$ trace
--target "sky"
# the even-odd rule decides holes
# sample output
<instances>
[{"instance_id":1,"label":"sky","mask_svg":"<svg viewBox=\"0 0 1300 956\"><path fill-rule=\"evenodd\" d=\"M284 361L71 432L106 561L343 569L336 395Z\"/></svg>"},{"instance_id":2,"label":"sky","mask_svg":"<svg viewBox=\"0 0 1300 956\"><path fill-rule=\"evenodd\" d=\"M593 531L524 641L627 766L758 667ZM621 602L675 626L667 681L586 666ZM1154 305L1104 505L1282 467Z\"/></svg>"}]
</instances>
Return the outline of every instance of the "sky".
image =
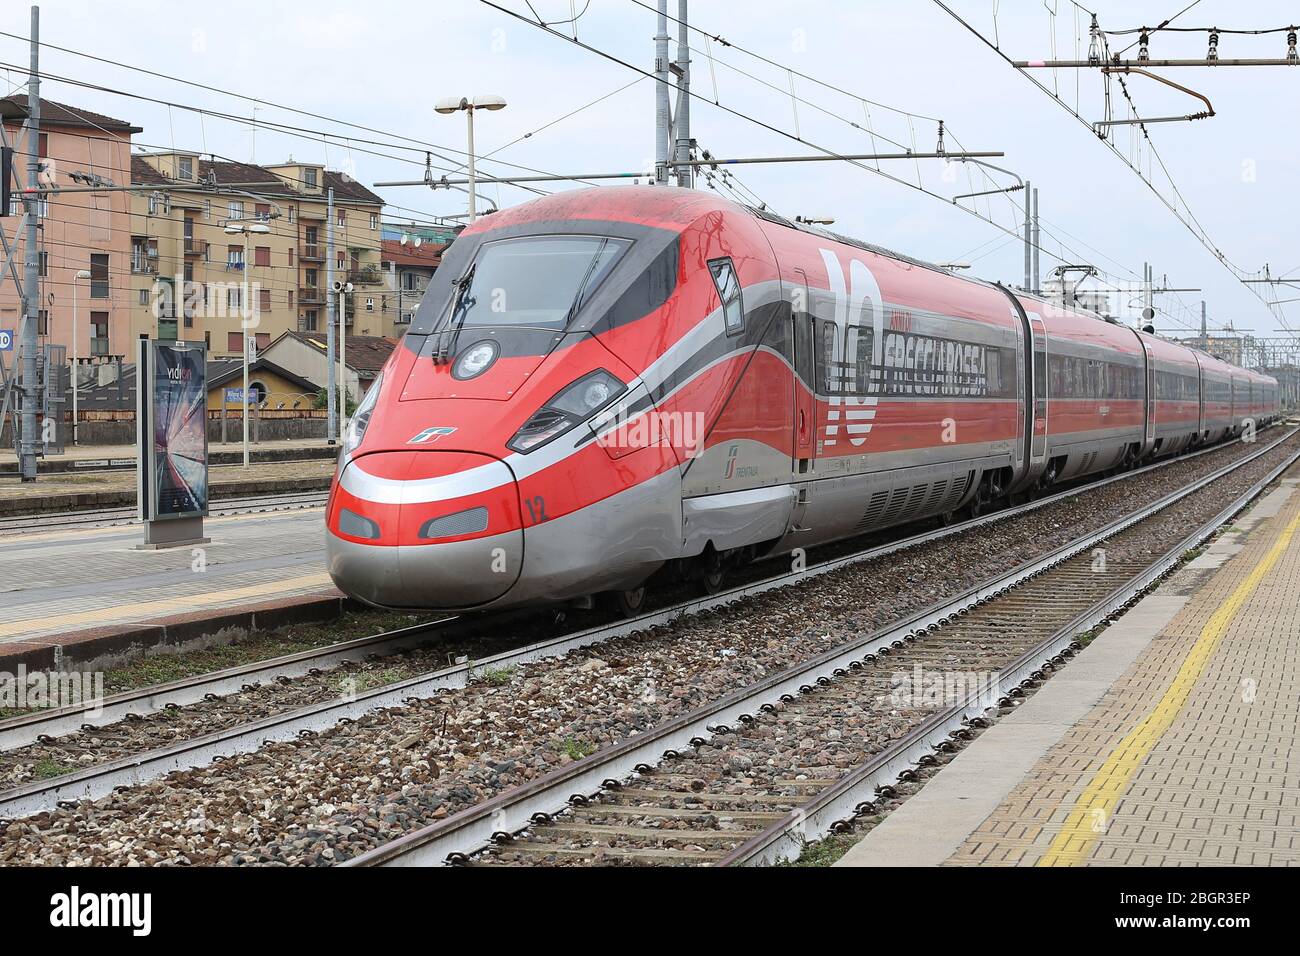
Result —
<instances>
[{"instance_id":1,"label":"sky","mask_svg":"<svg viewBox=\"0 0 1300 956\"><path fill-rule=\"evenodd\" d=\"M1128 315L1144 263L1152 263L1158 286L1199 290L1157 295L1159 331L1184 336L1197 327L1204 298L1211 326L1275 336L1300 323L1296 305L1283 305L1281 322L1179 220L1191 221L1228 260L1244 271L1300 276L1300 245L1296 241L1300 134L1293 119L1300 72L1276 67L1165 70L1164 75L1210 98L1217 115L1206 120L1149 125L1158 159L1130 126L1115 129L1113 153L1094 133L931 0L690 0L691 24L734 45L692 34L692 135L717 157L896 151L934 151L942 118L947 148L1005 152L991 161L1031 181L1040 191L1044 277L1060 262L1097 266L1096 288L1124 288L1113 301ZM509 105L475 120L482 172L500 175L642 171L653 165L655 84L632 70L474 0L226 1L219 6L142 0L46 0L40 4L42 41L151 71L153 75L45 47L43 95L144 126L134 141L148 149L182 148L242 161L314 161L347 171L364 183L422 178L425 149L434 149L436 171L455 169L466 148L464 114L439 115L431 107L441 97L498 93ZM1024 280L1018 193L960 201L999 225L962 211L949 197L1016 183L1000 172L993 183L966 164L909 159L879 164L900 182L843 162L732 167L737 193L787 216L833 217L833 229L925 260L970 263L972 275L1019 284ZM957 13L1014 60L1086 57L1088 15L1066 0L947 0ZM631 0L530 0L536 12L562 32L641 69L653 70L655 16ZM1199 0L1174 25L1258 28L1286 26L1294 4ZM0 22L0 48L0 86L7 93L26 81L28 5L11 1ZM416 186L380 188L394 220L464 213L464 193ZM1089 123L1104 117L1103 80L1094 70L1034 74ZM1092 0L1103 30L1159 23L1186 5L1185 0ZM1135 75L1127 85L1141 116L1183 115L1204 108L1198 100ZM1282 57L1285 36L1223 36L1221 57ZM1151 40L1153 57L1204 57L1206 35L1161 33ZM481 190L503 207L536 197L517 186L493 185ZM528 17L528 0L493 0ZM1151 171L1154 192L1123 161ZM241 121L297 126L299 135ZM565 182L539 184L548 191L583 187ZM1112 37L1113 50L1136 37Z\"/></svg>"}]
</instances>

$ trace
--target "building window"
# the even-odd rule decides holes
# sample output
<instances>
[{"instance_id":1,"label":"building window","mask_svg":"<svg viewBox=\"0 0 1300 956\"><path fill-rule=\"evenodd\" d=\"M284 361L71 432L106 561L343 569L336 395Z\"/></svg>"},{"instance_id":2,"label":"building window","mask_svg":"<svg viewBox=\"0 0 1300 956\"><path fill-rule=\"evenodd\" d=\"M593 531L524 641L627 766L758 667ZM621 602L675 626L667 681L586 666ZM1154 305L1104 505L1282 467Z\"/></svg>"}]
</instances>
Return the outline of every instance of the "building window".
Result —
<instances>
[{"instance_id":1,"label":"building window","mask_svg":"<svg viewBox=\"0 0 1300 956\"><path fill-rule=\"evenodd\" d=\"M270 333L264 332L257 332L255 335L256 346L259 352L259 353L269 346L270 342Z\"/></svg>"},{"instance_id":2,"label":"building window","mask_svg":"<svg viewBox=\"0 0 1300 956\"><path fill-rule=\"evenodd\" d=\"M243 350L243 336L242 332L228 332L227 351L233 354L242 354Z\"/></svg>"},{"instance_id":3,"label":"building window","mask_svg":"<svg viewBox=\"0 0 1300 956\"><path fill-rule=\"evenodd\" d=\"M303 171L303 183L310 188L316 188L318 183L317 172L316 168L305 168Z\"/></svg>"},{"instance_id":4,"label":"building window","mask_svg":"<svg viewBox=\"0 0 1300 956\"><path fill-rule=\"evenodd\" d=\"M91 355L96 356L109 355L109 335L108 330L109 316L108 312L91 312L91 331L92 335L91 346Z\"/></svg>"},{"instance_id":5,"label":"building window","mask_svg":"<svg viewBox=\"0 0 1300 956\"><path fill-rule=\"evenodd\" d=\"M345 224L346 214L344 209L338 209L337 212L337 224L342 227Z\"/></svg>"},{"instance_id":6,"label":"building window","mask_svg":"<svg viewBox=\"0 0 1300 956\"><path fill-rule=\"evenodd\" d=\"M317 310L306 310L304 318L302 331L317 331L318 325L318 314Z\"/></svg>"},{"instance_id":7,"label":"building window","mask_svg":"<svg viewBox=\"0 0 1300 956\"><path fill-rule=\"evenodd\" d=\"M211 200L209 199L204 201L204 208L203 213L205 220L211 220L212 207Z\"/></svg>"},{"instance_id":8,"label":"building window","mask_svg":"<svg viewBox=\"0 0 1300 956\"><path fill-rule=\"evenodd\" d=\"M366 311L374 312L374 301L373 297L367 297L365 302Z\"/></svg>"},{"instance_id":9,"label":"building window","mask_svg":"<svg viewBox=\"0 0 1300 956\"><path fill-rule=\"evenodd\" d=\"M47 310L39 310L38 315L37 332L38 336L47 336L49 333L49 314Z\"/></svg>"},{"instance_id":10,"label":"building window","mask_svg":"<svg viewBox=\"0 0 1300 956\"><path fill-rule=\"evenodd\" d=\"M227 307L228 311L233 314L239 312L242 307L242 288L238 286L234 286L226 290Z\"/></svg>"},{"instance_id":11,"label":"building window","mask_svg":"<svg viewBox=\"0 0 1300 956\"><path fill-rule=\"evenodd\" d=\"M372 212L370 215L370 229L373 230L377 229L379 224L379 218L378 214Z\"/></svg>"},{"instance_id":12,"label":"building window","mask_svg":"<svg viewBox=\"0 0 1300 956\"><path fill-rule=\"evenodd\" d=\"M242 245L228 245L228 252L227 269L242 269L244 265L244 251Z\"/></svg>"},{"instance_id":13,"label":"building window","mask_svg":"<svg viewBox=\"0 0 1300 956\"><path fill-rule=\"evenodd\" d=\"M288 263L291 268L294 264L294 249L291 245L288 250Z\"/></svg>"},{"instance_id":14,"label":"building window","mask_svg":"<svg viewBox=\"0 0 1300 956\"><path fill-rule=\"evenodd\" d=\"M232 220L242 220L244 213L243 203L239 201L228 201L228 218Z\"/></svg>"},{"instance_id":15,"label":"building window","mask_svg":"<svg viewBox=\"0 0 1300 956\"><path fill-rule=\"evenodd\" d=\"M292 310L294 306L294 290L290 289L288 292L288 307Z\"/></svg>"},{"instance_id":16,"label":"building window","mask_svg":"<svg viewBox=\"0 0 1300 956\"><path fill-rule=\"evenodd\" d=\"M271 290L267 289L259 289L259 309L262 311L270 311L272 307L271 300Z\"/></svg>"},{"instance_id":17,"label":"building window","mask_svg":"<svg viewBox=\"0 0 1300 956\"><path fill-rule=\"evenodd\" d=\"M262 221L269 221L270 217L270 204L258 203L255 205L256 217Z\"/></svg>"},{"instance_id":18,"label":"building window","mask_svg":"<svg viewBox=\"0 0 1300 956\"><path fill-rule=\"evenodd\" d=\"M288 211L288 221L291 225L296 222L296 206L290 204Z\"/></svg>"},{"instance_id":19,"label":"building window","mask_svg":"<svg viewBox=\"0 0 1300 956\"><path fill-rule=\"evenodd\" d=\"M158 322L158 339L165 341L176 341L178 338L177 322L175 318L160 318Z\"/></svg>"},{"instance_id":20,"label":"building window","mask_svg":"<svg viewBox=\"0 0 1300 956\"><path fill-rule=\"evenodd\" d=\"M38 154L39 158L44 158L48 157L48 133L40 133L38 143Z\"/></svg>"},{"instance_id":21,"label":"building window","mask_svg":"<svg viewBox=\"0 0 1300 956\"><path fill-rule=\"evenodd\" d=\"M139 289L139 306L147 306L149 303L149 289Z\"/></svg>"},{"instance_id":22,"label":"building window","mask_svg":"<svg viewBox=\"0 0 1300 956\"><path fill-rule=\"evenodd\" d=\"M193 157L183 156L179 158L179 177L188 180L193 180Z\"/></svg>"},{"instance_id":23,"label":"building window","mask_svg":"<svg viewBox=\"0 0 1300 956\"><path fill-rule=\"evenodd\" d=\"M271 266L271 251L270 247L255 247L254 251L255 253L254 266Z\"/></svg>"},{"instance_id":24,"label":"building window","mask_svg":"<svg viewBox=\"0 0 1300 956\"><path fill-rule=\"evenodd\" d=\"M109 254L94 254L90 256L91 262L91 271L90 294L91 298L109 298Z\"/></svg>"},{"instance_id":25,"label":"building window","mask_svg":"<svg viewBox=\"0 0 1300 956\"><path fill-rule=\"evenodd\" d=\"M38 264L39 276L46 277L49 275L49 264L48 251L40 250L38 253L39 259Z\"/></svg>"},{"instance_id":26,"label":"building window","mask_svg":"<svg viewBox=\"0 0 1300 956\"><path fill-rule=\"evenodd\" d=\"M161 196L157 193L151 193L148 198L148 216L156 216L158 213Z\"/></svg>"}]
</instances>

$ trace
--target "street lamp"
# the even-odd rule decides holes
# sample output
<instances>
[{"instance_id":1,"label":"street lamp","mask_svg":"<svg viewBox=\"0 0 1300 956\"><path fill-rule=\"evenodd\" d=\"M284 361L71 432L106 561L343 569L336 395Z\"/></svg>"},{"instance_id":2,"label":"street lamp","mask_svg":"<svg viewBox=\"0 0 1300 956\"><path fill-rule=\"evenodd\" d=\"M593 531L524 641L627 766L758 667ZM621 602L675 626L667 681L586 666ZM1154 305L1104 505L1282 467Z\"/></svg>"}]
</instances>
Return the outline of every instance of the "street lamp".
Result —
<instances>
[{"instance_id":1,"label":"street lamp","mask_svg":"<svg viewBox=\"0 0 1300 956\"><path fill-rule=\"evenodd\" d=\"M484 109L494 111L503 109L507 104L503 97L495 95L476 96L472 101L466 97L441 99L434 106L435 111L442 114L450 114L464 110L467 116L468 142L468 222L473 223L476 218L476 180L473 114L475 110Z\"/></svg>"},{"instance_id":2,"label":"street lamp","mask_svg":"<svg viewBox=\"0 0 1300 956\"><path fill-rule=\"evenodd\" d=\"M338 376L339 396L339 436L343 437L347 423L346 404L347 391L345 354L346 350L346 295L353 291L353 283L335 280L332 287L337 300L339 319L338 333L339 349L339 372Z\"/></svg>"},{"instance_id":3,"label":"street lamp","mask_svg":"<svg viewBox=\"0 0 1300 956\"><path fill-rule=\"evenodd\" d=\"M72 316L72 367L73 413L72 436L74 445L78 445L78 406L79 400L78 367L79 352L78 339L78 292L77 279L91 279L91 273L87 270L80 270L74 274L72 284L73 311Z\"/></svg>"},{"instance_id":4,"label":"street lamp","mask_svg":"<svg viewBox=\"0 0 1300 956\"><path fill-rule=\"evenodd\" d=\"M246 223L229 221L223 230L227 235L243 235L243 261L242 266L244 274L241 301L241 312L245 309L251 307L250 289L248 275L250 263L249 256L249 234L268 234L270 230L269 226L261 222ZM255 328L256 321L251 326L241 313L243 381L242 399L243 429L243 467L249 467L249 421L248 416L249 394L249 328Z\"/></svg>"}]
</instances>

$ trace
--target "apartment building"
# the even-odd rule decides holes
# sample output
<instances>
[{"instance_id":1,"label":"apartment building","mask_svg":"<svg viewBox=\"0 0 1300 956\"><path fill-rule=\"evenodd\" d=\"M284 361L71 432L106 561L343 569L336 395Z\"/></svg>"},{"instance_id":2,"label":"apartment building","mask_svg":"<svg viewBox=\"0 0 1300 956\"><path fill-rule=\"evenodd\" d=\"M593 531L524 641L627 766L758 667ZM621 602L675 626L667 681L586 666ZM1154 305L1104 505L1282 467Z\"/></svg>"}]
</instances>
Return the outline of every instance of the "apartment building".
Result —
<instances>
[{"instance_id":1,"label":"apartment building","mask_svg":"<svg viewBox=\"0 0 1300 956\"><path fill-rule=\"evenodd\" d=\"M130 293L130 194L120 191L47 193L38 204L40 239L40 302L38 334L42 343L65 346L69 361L75 354L81 362L132 355ZM43 167L41 185L76 189L88 183L122 187L130 183L131 136L143 130L125 121L42 98L38 151ZM30 147L23 141L21 127L27 116L27 95L18 94L0 98L0 116L21 177L25 179ZM20 297L10 277L0 277L0 328L18 331L20 319ZM24 207L15 194L7 219L0 220L11 240ZM16 235L16 261L20 272L25 255L25 234ZM78 321L75 348L73 334L74 310ZM81 272L89 272L89 278L76 278Z\"/></svg>"},{"instance_id":2,"label":"apartment building","mask_svg":"<svg viewBox=\"0 0 1300 956\"><path fill-rule=\"evenodd\" d=\"M388 300L385 304L386 308L392 310L396 328L399 335L407 329L430 281L441 261L441 254L446 245L435 245L422 242L418 245L408 237L404 240L386 238L382 240L382 262L388 273Z\"/></svg>"},{"instance_id":3,"label":"apartment building","mask_svg":"<svg viewBox=\"0 0 1300 956\"><path fill-rule=\"evenodd\" d=\"M132 157L132 183L141 187L131 198L132 334L205 341L212 356L239 356L248 333L264 348L286 331L325 331L327 309L328 191L334 192L334 278L354 284L345 302L348 334L390 335L393 320L366 304L381 294L386 282L381 265L381 198L342 172L291 160L271 167L207 159L190 151L140 153Z\"/></svg>"}]
</instances>

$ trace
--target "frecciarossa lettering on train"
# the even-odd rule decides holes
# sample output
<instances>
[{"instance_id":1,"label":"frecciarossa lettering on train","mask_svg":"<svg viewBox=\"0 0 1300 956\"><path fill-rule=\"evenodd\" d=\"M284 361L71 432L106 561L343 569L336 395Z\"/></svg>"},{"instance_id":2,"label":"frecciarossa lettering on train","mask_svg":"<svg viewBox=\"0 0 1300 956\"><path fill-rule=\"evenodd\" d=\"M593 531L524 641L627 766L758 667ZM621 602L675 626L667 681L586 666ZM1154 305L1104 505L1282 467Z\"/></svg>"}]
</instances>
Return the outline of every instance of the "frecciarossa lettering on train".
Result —
<instances>
[{"instance_id":1,"label":"frecciarossa lettering on train","mask_svg":"<svg viewBox=\"0 0 1300 956\"><path fill-rule=\"evenodd\" d=\"M620 186L570 191L482 217L449 247L406 335L350 421L326 516L330 573L343 592L380 607L487 609L603 598L632 613L655 582L678 577L715 591L733 564L936 515L977 512L997 500L1226 439L1269 423L1280 414L1276 381L1175 343L1081 312L692 190Z\"/></svg>"}]
</instances>

